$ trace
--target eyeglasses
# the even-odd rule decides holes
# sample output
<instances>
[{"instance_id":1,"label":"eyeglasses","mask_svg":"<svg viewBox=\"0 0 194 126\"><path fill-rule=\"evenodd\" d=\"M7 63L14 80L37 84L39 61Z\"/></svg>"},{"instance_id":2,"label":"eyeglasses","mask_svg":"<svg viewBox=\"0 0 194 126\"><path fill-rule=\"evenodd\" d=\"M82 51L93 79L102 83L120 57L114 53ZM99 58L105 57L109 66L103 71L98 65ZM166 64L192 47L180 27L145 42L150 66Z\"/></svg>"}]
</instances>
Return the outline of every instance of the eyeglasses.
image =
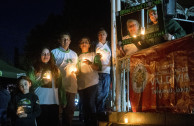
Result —
<instances>
[{"instance_id":1,"label":"eyeglasses","mask_svg":"<svg viewBox=\"0 0 194 126\"><path fill-rule=\"evenodd\" d=\"M50 56L50 53L42 53L41 56Z\"/></svg>"}]
</instances>

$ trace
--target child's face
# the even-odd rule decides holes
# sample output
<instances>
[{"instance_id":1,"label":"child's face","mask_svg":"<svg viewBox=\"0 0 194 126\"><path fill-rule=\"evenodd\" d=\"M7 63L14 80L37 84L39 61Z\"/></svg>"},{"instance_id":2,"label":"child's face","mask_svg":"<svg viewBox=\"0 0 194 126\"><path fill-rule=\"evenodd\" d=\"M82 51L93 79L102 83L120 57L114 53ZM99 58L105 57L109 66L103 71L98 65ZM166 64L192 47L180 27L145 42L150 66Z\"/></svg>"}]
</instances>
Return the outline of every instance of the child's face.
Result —
<instances>
[{"instance_id":1,"label":"child's face","mask_svg":"<svg viewBox=\"0 0 194 126\"><path fill-rule=\"evenodd\" d=\"M20 80L19 84L19 88L22 93L25 94L29 93L29 89L31 85L32 84L28 81L24 79Z\"/></svg>"}]
</instances>

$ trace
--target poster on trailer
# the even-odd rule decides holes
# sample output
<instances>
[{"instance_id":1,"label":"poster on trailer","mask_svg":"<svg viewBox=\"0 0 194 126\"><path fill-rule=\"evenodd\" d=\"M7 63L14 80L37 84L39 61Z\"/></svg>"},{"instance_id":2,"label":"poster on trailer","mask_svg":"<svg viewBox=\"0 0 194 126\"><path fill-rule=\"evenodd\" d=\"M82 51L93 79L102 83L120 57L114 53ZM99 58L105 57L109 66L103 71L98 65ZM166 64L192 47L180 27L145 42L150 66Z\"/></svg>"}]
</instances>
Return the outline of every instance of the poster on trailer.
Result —
<instances>
[{"instance_id":1,"label":"poster on trailer","mask_svg":"<svg viewBox=\"0 0 194 126\"><path fill-rule=\"evenodd\" d=\"M162 42L164 41L163 36L165 33L164 27L165 25L163 13L162 1L160 0L154 0L150 2L146 2L136 6L131 7L128 9L119 11L117 14L117 37L118 41L124 50L127 55L131 55L133 53L138 51L139 50L144 49ZM153 10L158 15L157 22L157 24L153 24L151 18L152 17L148 15L152 13ZM144 13L142 13L142 10L144 10ZM144 17L144 20L142 20L142 17Z\"/></svg>"},{"instance_id":2,"label":"poster on trailer","mask_svg":"<svg viewBox=\"0 0 194 126\"><path fill-rule=\"evenodd\" d=\"M138 52L132 55L130 59L130 99L133 112L151 111L158 112L162 112L185 113L191 113L194 109L194 39L191 34L186 37L161 44L152 47Z\"/></svg>"}]
</instances>

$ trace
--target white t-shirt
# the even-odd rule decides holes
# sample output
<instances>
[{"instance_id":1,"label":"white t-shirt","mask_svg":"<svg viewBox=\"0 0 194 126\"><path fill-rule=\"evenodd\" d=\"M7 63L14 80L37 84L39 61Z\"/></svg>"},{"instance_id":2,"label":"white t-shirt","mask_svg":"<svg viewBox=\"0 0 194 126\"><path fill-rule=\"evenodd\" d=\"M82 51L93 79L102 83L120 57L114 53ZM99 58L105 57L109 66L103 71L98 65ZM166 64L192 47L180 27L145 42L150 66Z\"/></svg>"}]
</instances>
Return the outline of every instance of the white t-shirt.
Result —
<instances>
[{"instance_id":1,"label":"white t-shirt","mask_svg":"<svg viewBox=\"0 0 194 126\"><path fill-rule=\"evenodd\" d=\"M98 71L92 69L91 66L87 64L82 62L85 59L87 59L93 63L94 63L94 59L96 55L94 52L90 52L92 53L82 53L78 58L78 65L77 65L80 71L79 70L78 83L78 90L81 90L94 85L98 84L99 80Z\"/></svg>"},{"instance_id":2,"label":"white t-shirt","mask_svg":"<svg viewBox=\"0 0 194 126\"><path fill-rule=\"evenodd\" d=\"M52 78L52 88L38 87L37 89L36 87L35 94L38 96L40 105L50 105L55 104L59 105L58 92L58 88L55 88L54 84L54 80Z\"/></svg>"},{"instance_id":3,"label":"white t-shirt","mask_svg":"<svg viewBox=\"0 0 194 126\"><path fill-rule=\"evenodd\" d=\"M110 70L111 66L110 67L111 63L111 58L110 60L111 56L111 51L108 45L107 46L107 42L104 44L103 45L100 41L96 46L96 53L100 53L102 55L101 60L102 66L102 70L98 72L101 73L106 73L110 74Z\"/></svg>"},{"instance_id":4,"label":"white t-shirt","mask_svg":"<svg viewBox=\"0 0 194 126\"><path fill-rule=\"evenodd\" d=\"M77 82L76 75L71 72L76 68L77 60L78 59L77 54L73 51L69 49L66 51L61 47L59 48L57 48L51 51L54 56L56 63L56 64L60 70L62 77L62 86L66 87L65 88L65 91L72 93L77 93Z\"/></svg>"},{"instance_id":5,"label":"white t-shirt","mask_svg":"<svg viewBox=\"0 0 194 126\"><path fill-rule=\"evenodd\" d=\"M138 49L135 44L131 43L131 44L124 45L123 48L123 49L126 54L126 55L130 55L138 51Z\"/></svg>"}]
</instances>

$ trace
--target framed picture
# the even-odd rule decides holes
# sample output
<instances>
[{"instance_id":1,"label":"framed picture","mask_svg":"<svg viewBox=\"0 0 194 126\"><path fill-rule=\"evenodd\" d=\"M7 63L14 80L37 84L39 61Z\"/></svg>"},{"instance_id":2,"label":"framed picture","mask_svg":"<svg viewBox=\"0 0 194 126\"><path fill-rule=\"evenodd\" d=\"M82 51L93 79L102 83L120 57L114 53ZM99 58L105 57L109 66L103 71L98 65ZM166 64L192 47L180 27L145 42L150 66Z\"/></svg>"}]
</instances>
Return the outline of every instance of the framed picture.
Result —
<instances>
[{"instance_id":1,"label":"framed picture","mask_svg":"<svg viewBox=\"0 0 194 126\"><path fill-rule=\"evenodd\" d=\"M153 45L153 42L149 40L151 40L155 39L154 41L158 41L165 33L164 26L163 12L162 1L160 0L153 0L153 1L140 4L141 5L134 6L126 10L121 10L121 11L117 13L117 18L116 16L117 22L117 37L118 41L122 42L122 45L133 43L139 48L144 48L148 47L151 42ZM154 15L157 21L157 24L153 24L156 22L153 22L153 17ZM144 11L144 13L141 12L142 8ZM157 38L159 39L157 40L156 38ZM156 44L158 43L156 42L155 42Z\"/></svg>"}]
</instances>

